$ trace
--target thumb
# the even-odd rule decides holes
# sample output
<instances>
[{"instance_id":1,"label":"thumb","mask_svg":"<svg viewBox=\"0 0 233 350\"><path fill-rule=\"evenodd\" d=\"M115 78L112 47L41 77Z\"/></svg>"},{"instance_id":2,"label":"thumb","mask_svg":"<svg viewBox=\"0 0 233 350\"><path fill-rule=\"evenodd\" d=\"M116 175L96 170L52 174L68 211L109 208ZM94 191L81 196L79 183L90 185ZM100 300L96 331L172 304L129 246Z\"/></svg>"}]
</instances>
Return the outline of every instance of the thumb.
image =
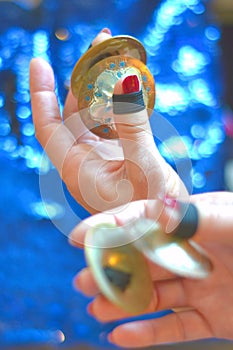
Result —
<instances>
[{"instance_id":1,"label":"thumb","mask_svg":"<svg viewBox=\"0 0 233 350\"><path fill-rule=\"evenodd\" d=\"M163 198L167 195L172 197L176 197L186 192L185 188L177 174L166 162L159 152L156 146L148 117L148 112L144 104L141 84L137 74L124 77L118 80L114 88L113 99L113 106L114 120L121 145L123 149L124 158L127 177L134 189L134 193L137 194L133 199L134 200L145 198Z\"/></svg>"}]
</instances>

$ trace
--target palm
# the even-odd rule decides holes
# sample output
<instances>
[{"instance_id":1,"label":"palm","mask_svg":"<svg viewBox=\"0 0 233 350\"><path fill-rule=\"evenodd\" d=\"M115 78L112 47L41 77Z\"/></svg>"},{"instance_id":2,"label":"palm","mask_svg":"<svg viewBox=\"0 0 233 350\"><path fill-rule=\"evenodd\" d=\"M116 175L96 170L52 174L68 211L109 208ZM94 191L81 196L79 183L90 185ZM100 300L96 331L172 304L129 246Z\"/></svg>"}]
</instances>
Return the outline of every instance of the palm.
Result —
<instances>
[{"instance_id":1,"label":"palm","mask_svg":"<svg viewBox=\"0 0 233 350\"><path fill-rule=\"evenodd\" d=\"M69 92L64 109L63 124L54 90L54 82L53 71L46 61L35 59L31 65L31 95L33 118L38 139L51 160L59 172L68 189L75 199L91 213L95 213L115 207L131 201L146 198L156 198L159 194L162 198L164 192L173 195L184 189L183 185L174 170L166 163L157 150L149 124L146 110L141 112L142 123L139 132L136 124L134 133L132 126L128 129L122 123L121 127L124 136L119 141L113 140L103 140L91 133L82 122L77 111L77 102Z\"/></svg>"},{"instance_id":2,"label":"palm","mask_svg":"<svg viewBox=\"0 0 233 350\"><path fill-rule=\"evenodd\" d=\"M160 318L140 320L126 323L115 328L111 335L111 339L115 344L125 347L141 347L170 342L177 342L208 338L223 338L233 340L232 330L233 326L233 266L232 255L233 251L232 230L233 225L232 206L232 193L222 192L218 193L213 192L192 196L191 200L196 204L200 214L198 229L193 239L197 243L202 246L212 261L213 269L209 276L205 280L190 279L177 276L155 264L150 263L151 277L154 284L154 296L149 307L145 312L149 313L164 310L174 309L175 312ZM155 216L158 201L137 201L119 211L113 216L100 213L80 224L71 234L71 242L82 242L89 227L100 222L106 222L124 225L130 218L144 216L152 220ZM111 303L103 296L99 294L99 290L89 267L80 272L76 279L78 288L86 295L95 296L89 308L89 312L100 321L106 322L129 317L126 313Z\"/></svg>"},{"instance_id":3,"label":"palm","mask_svg":"<svg viewBox=\"0 0 233 350\"><path fill-rule=\"evenodd\" d=\"M185 305L188 305L194 308L193 315L198 315L201 320L196 326L194 323L193 328L200 332L200 337L212 337L233 339L232 329L233 327L233 319L232 315L233 307L233 262L232 260L233 246L225 245L214 242L204 244L203 246L211 257L214 269L208 279L201 281L188 279L184 279L180 282L182 285L185 298ZM190 318L190 323L192 319ZM194 316L193 319L195 321Z\"/></svg>"}]
</instances>

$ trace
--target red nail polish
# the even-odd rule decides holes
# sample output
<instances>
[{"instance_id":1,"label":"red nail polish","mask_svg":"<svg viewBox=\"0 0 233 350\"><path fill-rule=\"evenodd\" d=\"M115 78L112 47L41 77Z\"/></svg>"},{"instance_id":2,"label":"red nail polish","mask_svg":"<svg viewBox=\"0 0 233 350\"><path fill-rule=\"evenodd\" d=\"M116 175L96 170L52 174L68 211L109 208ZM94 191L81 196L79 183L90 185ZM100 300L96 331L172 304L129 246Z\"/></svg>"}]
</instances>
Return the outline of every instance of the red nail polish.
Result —
<instances>
[{"instance_id":1,"label":"red nail polish","mask_svg":"<svg viewBox=\"0 0 233 350\"><path fill-rule=\"evenodd\" d=\"M138 78L137 75L129 75L131 76L127 76L122 82L122 87L123 91L125 94L129 93L138 92L140 89L140 83Z\"/></svg>"}]
</instances>

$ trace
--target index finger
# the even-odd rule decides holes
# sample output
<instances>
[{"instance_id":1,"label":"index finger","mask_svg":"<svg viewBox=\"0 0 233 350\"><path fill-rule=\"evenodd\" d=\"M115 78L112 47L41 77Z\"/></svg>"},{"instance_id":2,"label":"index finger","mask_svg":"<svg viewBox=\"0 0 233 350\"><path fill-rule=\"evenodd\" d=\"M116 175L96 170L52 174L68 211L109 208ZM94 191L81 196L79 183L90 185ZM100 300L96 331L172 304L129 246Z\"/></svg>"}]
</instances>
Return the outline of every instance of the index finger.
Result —
<instances>
[{"instance_id":1,"label":"index finger","mask_svg":"<svg viewBox=\"0 0 233 350\"><path fill-rule=\"evenodd\" d=\"M64 160L67 153L73 145L75 141L74 137L64 124L63 126L56 95L54 89L54 77L52 69L48 62L40 58L36 58L31 60L30 69L30 85L31 101L33 120L35 128L36 137L48 155L52 162L58 170L61 173Z\"/></svg>"}]
</instances>

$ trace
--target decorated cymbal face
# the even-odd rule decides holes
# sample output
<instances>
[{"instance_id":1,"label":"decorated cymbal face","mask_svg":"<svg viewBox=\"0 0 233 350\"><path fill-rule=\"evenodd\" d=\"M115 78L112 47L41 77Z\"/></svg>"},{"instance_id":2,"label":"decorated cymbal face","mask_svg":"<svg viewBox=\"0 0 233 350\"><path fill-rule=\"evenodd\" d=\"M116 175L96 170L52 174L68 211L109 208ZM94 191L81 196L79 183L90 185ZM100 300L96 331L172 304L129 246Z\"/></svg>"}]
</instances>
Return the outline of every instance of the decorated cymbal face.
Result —
<instances>
[{"instance_id":1,"label":"decorated cymbal face","mask_svg":"<svg viewBox=\"0 0 233 350\"><path fill-rule=\"evenodd\" d=\"M109 39L89 49L77 63L73 71L71 79L71 86L73 94L77 99L78 107L82 119L87 128L97 135L103 138L110 139L118 138L118 136L113 119L112 104L112 97L115 84L121 78L128 75L137 75L141 83L145 107L149 110L153 110L155 99L155 86L153 76L145 65L146 61L146 56L145 49L139 41L129 36L118 36Z\"/></svg>"},{"instance_id":2,"label":"decorated cymbal face","mask_svg":"<svg viewBox=\"0 0 233 350\"><path fill-rule=\"evenodd\" d=\"M102 224L90 230L87 235L85 250L86 257L98 285L102 293L112 302L127 312L134 314L142 313L148 306L152 297L152 283L147 263L142 253L138 250L132 244L128 244L112 246L115 239L120 237L125 234L124 229L117 227L109 227L108 225ZM109 238L114 236L113 241Z\"/></svg>"},{"instance_id":3,"label":"decorated cymbal face","mask_svg":"<svg viewBox=\"0 0 233 350\"><path fill-rule=\"evenodd\" d=\"M141 61L146 65L146 52L141 42L133 37L125 35L120 36L115 36L104 41L96 45L89 48L77 62L72 73L71 80L71 86L73 94L78 99L80 88L81 90L82 81L89 69L95 65L98 62L108 57L115 56L120 56L122 55L128 57L135 58Z\"/></svg>"}]
</instances>

